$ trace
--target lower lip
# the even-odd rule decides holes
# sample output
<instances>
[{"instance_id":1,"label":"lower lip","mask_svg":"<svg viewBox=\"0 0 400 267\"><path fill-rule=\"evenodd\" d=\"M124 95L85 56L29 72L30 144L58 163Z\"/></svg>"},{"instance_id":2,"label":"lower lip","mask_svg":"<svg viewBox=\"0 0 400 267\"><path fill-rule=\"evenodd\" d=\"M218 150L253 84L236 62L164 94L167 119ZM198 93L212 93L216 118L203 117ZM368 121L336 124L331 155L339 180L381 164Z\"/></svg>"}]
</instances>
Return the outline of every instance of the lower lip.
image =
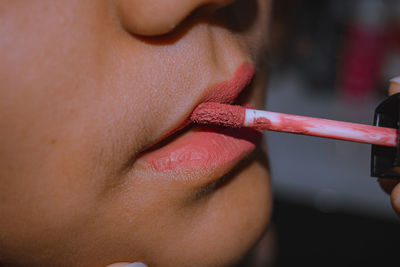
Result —
<instances>
[{"instance_id":1,"label":"lower lip","mask_svg":"<svg viewBox=\"0 0 400 267\"><path fill-rule=\"evenodd\" d=\"M231 164L239 161L254 150L257 144L260 140L261 134L251 129L227 129L223 128L219 129L213 128L195 128L178 137L166 145L158 149L148 152L138 160L142 160L153 169L159 172L166 172L175 171L181 169L208 168L213 168Z\"/></svg>"}]
</instances>

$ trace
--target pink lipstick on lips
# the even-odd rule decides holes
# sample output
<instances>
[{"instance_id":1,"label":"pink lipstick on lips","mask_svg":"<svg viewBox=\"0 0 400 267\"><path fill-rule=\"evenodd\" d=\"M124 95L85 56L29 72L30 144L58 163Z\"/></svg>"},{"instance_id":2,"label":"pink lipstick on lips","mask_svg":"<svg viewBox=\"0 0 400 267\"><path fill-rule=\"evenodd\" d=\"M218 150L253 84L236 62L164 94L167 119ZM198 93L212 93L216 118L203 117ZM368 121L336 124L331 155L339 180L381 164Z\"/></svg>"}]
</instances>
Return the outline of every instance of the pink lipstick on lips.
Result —
<instances>
[{"instance_id":1,"label":"pink lipstick on lips","mask_svg":"<svg viewBox=\"0 0 400 267\"><path fill-rule=\"evenodd\" d=\"M196 127L178 136L173 140L167 144L157 149L145 153L139 158L154 170L161 172L168 172L183 169L203 168L212 169L220 169L224 172L231 168L255 149L257 143L261 140L261 133L252 129L234 129L218 127ZM243 63L236 71L232 79L218 84L207 89L202 102L232 103L240 93L250 82L254 74L254 68L251 64Z\"/></svg>"},{"instance_id":2,"label":"pink lipstick on lips","mask_svg":"<svg viewBox=\"0 0 400 267\"><path fill-rule=\"evenodd\" d=\"M237 129L226 129L204 128L199 128L182 136L158 150L152 152L143 157L151 167L155 170L163 172L172 171L178 169L189 169L203 167L217 167L221 165L232 163L240 159L254 150L259 140L261 135L257 132L250 129L239 129L242 131L237 131Z\"/></svg>"}]
</instances>

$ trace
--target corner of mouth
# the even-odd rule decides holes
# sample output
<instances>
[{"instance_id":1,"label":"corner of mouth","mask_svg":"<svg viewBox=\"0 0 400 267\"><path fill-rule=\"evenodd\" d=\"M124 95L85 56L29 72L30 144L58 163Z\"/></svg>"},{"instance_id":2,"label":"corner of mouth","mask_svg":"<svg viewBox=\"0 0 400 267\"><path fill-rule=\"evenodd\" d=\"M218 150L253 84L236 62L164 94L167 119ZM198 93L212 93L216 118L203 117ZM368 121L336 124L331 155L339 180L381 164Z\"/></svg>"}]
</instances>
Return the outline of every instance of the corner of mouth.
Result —
<instances>
[{"instance_id":1,"label":"corner of mouth","mask_svg":"<svg viewBox=\"0 0 400 267\"><path fill-rule=\"evenodd\" d=\"M243 62L238 67L230 79L210 86L204 90L203 96L197 101L193 105L189 111L181 118L181 122L177 124L177 126L164 133L155 143L143 149L136 158L140 158L144 154L158 149L170 143L178 137L189 131L194 127L198 127L189 119L193 111L199 104L207 102L212 102L229 104L246 105L247 101L246 88L248 88L252 81L255 73L255 68L251 63ZM227 130L231 132L231 128ZM204 128L204 125L200 126Z\"/></svg>"}]
</instances>

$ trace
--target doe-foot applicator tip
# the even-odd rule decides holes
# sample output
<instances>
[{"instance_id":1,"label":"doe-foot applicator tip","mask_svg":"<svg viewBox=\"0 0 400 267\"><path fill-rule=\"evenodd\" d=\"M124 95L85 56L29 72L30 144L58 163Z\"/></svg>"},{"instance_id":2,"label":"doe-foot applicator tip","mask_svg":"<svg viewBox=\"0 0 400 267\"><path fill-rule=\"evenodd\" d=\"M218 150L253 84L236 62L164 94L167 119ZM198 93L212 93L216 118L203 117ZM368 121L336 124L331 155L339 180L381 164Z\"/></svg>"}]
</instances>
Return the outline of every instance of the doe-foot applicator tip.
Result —
<instances>
[{"instance_id":1,"label":"doe-foot applicator tip","mask_svg":"<svg viewBox=\"0 0 400 267\"><path fill-rule=\"evenodd\" d=\"M242 106L222 104L218 103L211 102L207 102L198 105L194 110L191 116L191 120L196 123L201 124L210 124L229 127L234 128L240 128L244 126L245 114L245 110Z\"/></svg>"}]
</instances>

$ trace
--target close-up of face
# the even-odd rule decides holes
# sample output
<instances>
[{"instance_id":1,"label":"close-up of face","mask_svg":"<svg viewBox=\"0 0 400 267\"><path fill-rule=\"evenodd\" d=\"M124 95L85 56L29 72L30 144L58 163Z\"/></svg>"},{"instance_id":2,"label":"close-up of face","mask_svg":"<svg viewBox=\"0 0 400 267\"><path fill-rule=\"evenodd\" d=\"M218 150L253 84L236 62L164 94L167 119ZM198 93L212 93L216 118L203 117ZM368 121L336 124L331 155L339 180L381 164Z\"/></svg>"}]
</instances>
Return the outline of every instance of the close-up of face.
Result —
<instances>
[{"instance_id":1,"label":"close-up of face","mask_svg":"<svg viewBox=\"0 0 400 267\"><path fill-rule=\"evenodd\" d=\"M255 244L268 224L271 206L268 172L259 131L216 128L191 124L189 118L195 106L205 102L230 103L262 108L266 78L265 62L270 3L266 0L76 0L63 1L35 0L31 1L0 1L0 75L1 79L0 102L0 265L9 266L105 266L112 263L140 261L150 266L220 266L231 265L240 260Z\"/></svg>"}]
</instances>

